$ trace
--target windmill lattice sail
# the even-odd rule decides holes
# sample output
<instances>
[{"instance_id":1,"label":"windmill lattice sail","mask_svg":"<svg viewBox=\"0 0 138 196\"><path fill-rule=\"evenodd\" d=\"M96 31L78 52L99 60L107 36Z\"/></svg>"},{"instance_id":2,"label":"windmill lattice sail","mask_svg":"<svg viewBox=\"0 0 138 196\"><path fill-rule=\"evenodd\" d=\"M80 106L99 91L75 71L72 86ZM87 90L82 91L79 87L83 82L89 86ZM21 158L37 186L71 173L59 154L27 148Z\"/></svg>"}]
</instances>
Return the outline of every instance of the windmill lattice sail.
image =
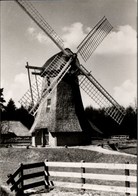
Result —
<instances>
[{"instance_id":1,"label":"windmill lattice sail","mask_svg":"<svg viewBox=\"0 0 138 196\"><path fill-rule=\"evenodd\" d=\"M32 103L31 93L29 89L27 91L22 97L19 101L19 102L25 109L29 110L29 108L33 107L34 104L36 104L41 94L42 88L41 90L42 84L42 79L39 75L37 78L37 84L36 82L34 83L33 83L32 87L33 101Z\"/></svg>"},{"instance_id":2,"label":"windmill lattice sail","mask_svg":"<svg viewBox=\"0 0 138 196\"><path fill-rule=\"evenodd\" d=\"M109 33L112 29L113 28L111 24L109 22L104 16L99 22L89 33L85 38L80 44L77 48L78 49L77 53L81 53L80 54L84 60L86 62L88 59L98 46Z\"/></svg>"},{"instance_id":3,"label":"windmill lattice sail","mask_svg":"<svg viewBox=\"0 0 138 196\"><path fill-rule=\"evenodd\" d=\"M81 88L102 108L105 108L106 112L106 114L113 118L118 124L122 124L121 123L125 115L125 111L113 98L99 83L81 64L81 67L79 68L82 73L82 74L79 79L79 83Z\"/></svg>"},{"instance_id":4,"label":"windmill lattice sail","mask_svg":"<svg viewBox=\"0 0 138 196\"><path fill-rule=\"evenodd\" d=\"M39 99L38 100L34 107L30 110L30 113L33 115L35 115L37 111L40 104L40 103L42 104L43 99L46 99L53 91L65 75L69 70L71 66L71 63L73 59L72 57L67 61L59 56L57 55L45 69L41 74L42 77L46 77L44 78L47 79L47 88L43 90L41 98Z\"/></svg>"},{"instance_id":5,"label":"windmill lattice sail","mask_svg":"<svg viewBox=\"0 0 138 196\"><path fill-rule=\"evenodd\" d=\"M22 8L33 20L41 29L45 32L58 47L60 49L63 51L64 51L64 46L63 41L52 28L45 20L35 8L30 2L30 1L19 0L15 0L15 2L17 2Z\"/></svg>"}]
</instances>

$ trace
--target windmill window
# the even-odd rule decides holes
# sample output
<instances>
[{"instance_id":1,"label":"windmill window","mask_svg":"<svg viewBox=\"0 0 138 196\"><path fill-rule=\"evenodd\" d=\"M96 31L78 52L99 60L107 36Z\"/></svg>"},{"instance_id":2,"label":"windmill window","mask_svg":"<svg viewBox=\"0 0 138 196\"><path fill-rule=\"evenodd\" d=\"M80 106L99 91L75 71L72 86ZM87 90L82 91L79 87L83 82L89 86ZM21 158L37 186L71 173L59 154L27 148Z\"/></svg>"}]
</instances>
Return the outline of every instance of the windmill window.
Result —
<instances>
[{"instance_id":1,"label":"windmill window","mask_svg":"<svg viewBox=\"0 0 138 196\"><path fill-rule=\"evenodd\" d=\"M47 99L47 103L46 112L49 112L50 111L51 103L51 99Z\"/></svg>"}]
</instances>

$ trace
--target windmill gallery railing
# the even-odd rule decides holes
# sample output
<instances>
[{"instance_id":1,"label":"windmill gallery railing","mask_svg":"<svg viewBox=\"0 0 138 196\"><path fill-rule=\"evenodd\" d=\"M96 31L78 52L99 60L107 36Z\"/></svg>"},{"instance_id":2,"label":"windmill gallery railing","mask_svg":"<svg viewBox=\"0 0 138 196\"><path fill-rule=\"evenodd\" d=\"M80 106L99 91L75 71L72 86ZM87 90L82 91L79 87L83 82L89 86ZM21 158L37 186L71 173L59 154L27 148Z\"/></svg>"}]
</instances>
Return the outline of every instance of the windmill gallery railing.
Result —
<instances>
[{"instance_id":1,"label":"windmill gallery railing","mask_svg":"<svg viewBox=\"0 0 138 196\"><path fill-rule=\"evenodd\" d=\"M87 163L83 161L79 162L48 162L47 160L44 162L25 164L21 164L17 171L13 174L8 175L7 184L11 184L11 191L15 191L19 195L23 195L25 190L36 187L43 186L47 189L57 187L79 189L83 191L87 190L104 191L109 192L124 193L127 195L133 194L136 195L136 164L131 164L127 163L123 164L111 163ZM33 168L36 172L30 173L27 171L31 169L32 170ZM27 184L27 180L31 181L31 183ZM118 170L119 174L116 174ZM37 177L40 180L36 180ZM131 181L131 187L129 186ZM124 184L122 187L122 183Z\"/></svg>"}]
</instances>

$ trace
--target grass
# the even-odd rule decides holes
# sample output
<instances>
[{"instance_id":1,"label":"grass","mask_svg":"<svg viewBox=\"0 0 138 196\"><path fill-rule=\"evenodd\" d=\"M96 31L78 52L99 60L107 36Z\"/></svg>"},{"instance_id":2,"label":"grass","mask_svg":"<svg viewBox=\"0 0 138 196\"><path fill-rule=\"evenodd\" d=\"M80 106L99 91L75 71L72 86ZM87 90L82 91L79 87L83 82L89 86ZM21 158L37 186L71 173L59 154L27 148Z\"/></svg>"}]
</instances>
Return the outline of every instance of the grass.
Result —
<instances>
[{"instance_id":1,"label":"grass","mask_svg":"<svg viewBox=\"0 0 138 196\"><path fill-rule=\"evenodd\" d=\"M135 147L127 147L125 148L120 148L119 150L120 152L124 152L130 154L137 155L137 148Z\"/></svg>"},{"instance_id":2,"label":"grass","mask_svg":"<svg viewBox=\"0 0 138 196\"><path fill-rule=\"evenodd\" d=\"M119 149L122 153L123 152L130 154L137 155L137 140L128 140L128 141L123 143L119 145Z\"/></svg>"}]
</instances>

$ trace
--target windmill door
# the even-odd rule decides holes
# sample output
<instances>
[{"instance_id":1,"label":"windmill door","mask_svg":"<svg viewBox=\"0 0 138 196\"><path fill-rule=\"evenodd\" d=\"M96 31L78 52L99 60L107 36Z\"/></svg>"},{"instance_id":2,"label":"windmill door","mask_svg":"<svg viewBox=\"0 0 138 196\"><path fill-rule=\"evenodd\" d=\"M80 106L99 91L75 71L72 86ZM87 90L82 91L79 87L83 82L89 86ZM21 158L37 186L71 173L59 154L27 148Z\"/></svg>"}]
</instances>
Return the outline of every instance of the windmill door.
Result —
<instances>
[{"instance_id":1,"label":"windmill door","mask_svg":"<svg viewBox=\"0 0 138 196\"><path fill-rule=\"evenodd\" d=\"M49 134L46 128L45 130L44 128L43 133L43 143L44 147L45 145L49 145Z\"/></svg>"}]
</instances>

